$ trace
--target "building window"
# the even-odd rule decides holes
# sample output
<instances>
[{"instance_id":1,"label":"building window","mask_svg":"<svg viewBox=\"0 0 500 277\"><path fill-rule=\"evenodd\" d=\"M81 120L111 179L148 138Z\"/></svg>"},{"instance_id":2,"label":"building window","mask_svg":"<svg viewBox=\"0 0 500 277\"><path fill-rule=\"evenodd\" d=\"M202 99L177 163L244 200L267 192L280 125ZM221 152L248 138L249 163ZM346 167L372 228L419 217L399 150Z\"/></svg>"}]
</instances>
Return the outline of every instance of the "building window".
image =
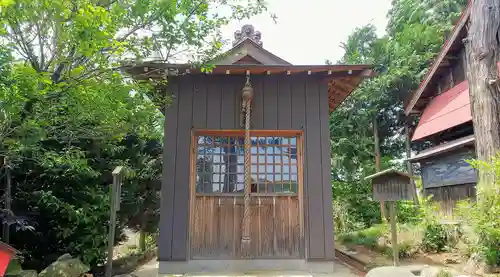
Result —
<instances>
[{"instance_id":1,"label":"building window","mask_svg":"<svg viewBox=\"0 0 500 277\"><path fill-rule=\"evenodd\" d=\"M202 133L195 136L196 182L196 193L207 193L242 194L244 190L245 178L244 132L236 132L228 133L212 131L207 134ZM284 135L277 131L273 134L268 132L262 133L253 130L251 137L251 192L259 194L281 193L296 194L298 190L299 170L299 154L298 147L299 135Z\"/></svg>"}]
</instances>

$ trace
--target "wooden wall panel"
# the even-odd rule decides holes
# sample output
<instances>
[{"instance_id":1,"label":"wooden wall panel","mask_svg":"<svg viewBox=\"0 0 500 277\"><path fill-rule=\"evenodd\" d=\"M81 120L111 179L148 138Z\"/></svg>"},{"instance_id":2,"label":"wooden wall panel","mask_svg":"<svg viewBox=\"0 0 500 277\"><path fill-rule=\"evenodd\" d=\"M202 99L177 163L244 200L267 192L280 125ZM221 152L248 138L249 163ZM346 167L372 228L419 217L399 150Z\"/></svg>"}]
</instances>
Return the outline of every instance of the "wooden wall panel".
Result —
<instances>
[{"instance_id":1,"label":"wooden wall panel","mask_svg":"<svg viewBox=\"0 0 500 277\"><path fill-rule=\"evenodd\" d=\"M194 230L191 234L191 259L240 259L242 254L240 250L241 234L241 225L243 206L243 198L213 196L197 196L194 205ZM300 258L299 248L300 242L298 208L298 198L290 196L281 196L279 197L252 197L251 206L251 244L251 258Z\"/></svg>"},{"instance_id":2,"label":"wooden wall panel","mask_svg":"<svg viewBox=\"0 0 500 277\"><path fill-rule=\"evenodd\" d=\"M278 76L267 76L263 78L263 85L264 90L263 103L263 129L277 130L278 126Z\"/></svg>"},{"instance_id":3,"label":"wooden wall panel","mask_svg":"<svg viewBox=\"0 0 500 277\"><path fill-rule=\"evenodd\" d=\"M193 77L189 79L193 84L194 93L193 94L193 111L192 109L193 117L193 128L206 128L207 124L207 86L203 85L203 84L207 76L196 76L198 77Z\"/></svg>"},{"instance_id":4,"label":"wooden wall panel","mask_svg":"<svg viewBox=\"0 0 500 277\"><path fill-rule=\"evenodd\" d=\"M321 259L325 257L324 238L325 238L323 206L323 191L321 157L321 135L320 131L319 100L319 93L317 84L307 83L305 92L306 96L306 127L305 143L306 151L305 160L307 164L306 179L307 185L304 189L307 191L308 199L307 203L309 212L309 259Z\"/></svg>"},{"instance_id":5,"label":"wooden wall panel","mask_svg":"<svg viewBox=\"0 0 500 277\"><path fill-rule=\"evenodd\" d=\"M457 216L455 209L459 201L464 200L476 200L476 184L462 184L460 185L449 186L432 188L425 189L426 196L432 195L432 201L437 202L439 206L439 210L440 214L444 216L449 218L453 218Z\"/></svg>"},{"instance_id":6,"label":"wooden wall panel","mask_svg":"<svg viewBox=\"0 0 500 277\"><path fill-rule=\"evenodd\" d=\"M251 77L251 83L254 90L254 96L252 100L252 113L251 128L258 129L263 129L264 123L264 95L265 91L263 84L263 80L261 76ZM239 93L237 97L241 97L241 90L245 84L243 79L241 83L241 88Z\"/></svg>"},{"instance_id":7,"label":"wooden wall panel","mask_svg":"<svg viewBox=\"0 0 500 277\"><path fill-rule=\"evenodd\" d=\"M330 167L331 165L331 150L330 141L329 118L328 92L326 84L319 84L319 96L320 130L321 148L322 180L323 214L325 237L324 248L325 246L325 260L334 260L334 238L333 221L332 184Z\"/></svg>"},{"instance_id":8,"label":"wooden wall panel","mask_svg":"<svg viewBox=\"0 0 500 277\"><path fill-rule=\"evenodd\" d=\"M222 82L222 97L221 101L222 105L221 108L221 128L225 129L229 129L238 128L239 124L239 117L237 112L241 109L239 105L239 101L237 101L238 91L234 78L228 78L228 80Z\"/></svg>"},{"instance_id":9,"label":"wooden wall panel","mask_svg":"<svg viewBox=\"0 0 500 277\"><path fill-rule=\"evenodd\" d=\"M187 256L187 252L189 212L188 206L189 200L190 164L191 135L193 112L193 82L182 82L179 86L180 92L178 97L178 116L177 131L178 133L177 140L176 171L175 176L174 199L173 198L174 206L172 254L172 260L184 260Z\"/></svg>"},{"instance_id":10,"label":"wooden wall panel","mask_svg":"<svg viewBox=\"0 0 500 277\"><path fill-rule=\"evenodd\" d=\"M162 180L160 226L162 226L159 236L159 248L158 255L160 260L172 260L172 235L173 231L172 226L174 214L174 195L175 177L177 149L177 119L178 107L177 103L178 87L178 83L172 81L166 93L174 96L172 105L165 108L164 130L170 130L164 134L164 139L163 144L164 146L162 172Z\"/></svg>"},{"instance_id":11,"label":"wooden wall panel","mask_svg":"<svg viewBox=\"0 0 500 277\"><path fill-rule=\"evenodd\" d=\"M436 81L434 81L437 90L439 87L439 93L442 93L446 91L460 83L466 80L466 70L465 53L465 49L463 48L455 54L457 59L450 59L451 66L447 69L443 69Z\"/></svg>"},{"instance_id":12,"label":"wooden wall panel","mask_svg":"<svg viewBox=\"0 0 500 277\"><path fill-rule=\"evenodd\" d=\"M330 174L328 126L328 114L325 108L326 85L319 84L309 76L283 76L271 75L252 77L251 81L255 92L252 109L252 129L289 129L304 130L304 158L303 174L304 184L303 207L298 209L304 211L304 220L305 238L298 237L299 231L292 239L288 234L287 239L300 250L299 256L322 260L330 260L333 254L332 241ZM165 131L165 148L162 186L161 221L159 259L164 260L184 260L188 258L186 247L189 230L187 225L189 205L187 200L189 180L189 154L190 134L192 128L203 129L240 129L239 122L241 92L246 78L239 76L186 76L171 81L169 90L177 90L176 83L181 84L173 104L166 110ZM232 251L239 251L239 241L241 234L233 231L233 236L223 236L231 239ZM241 208L236 204L231 223L235 231L241 224L235 220L241 212ZM268 246L255 250L263 256L270 250L269 241L262 235L263 244ZM220 231L215 238L207 237L207 242L221 240ZM227 249L227 243L217 251L224 254ZM285 228L280 222L272 228ZM277 249L284 252L296 250L285 250L278 245ZM265 208L260 208L257 213L266 213ZM231 216L222 212L220 217ZM219 228L229 228L218 224ZM202 228L216 228L208 226ZM300 242L305 245L299 247Z\"/></svg>"},{"instance_id":13,"label":"wooden wall panel","mask_svg":"<svg viewBox=\"0 0 500 277\"><path fill-rule=\"evenodd\" d=\"M210 129L220 129L221 127L222 91L222 80L221 76L212 76L211 78L207 78L206 84L207 88L207 123L205 128Z\"/></svg>"},{"instance_id":14,"label":"wooden wall panel","mask_svg":"<svg viewBox=\"0 0 500 277\"><path fill-rule=\"evenodd\" d=\"M457 56L459 59L453 67L452 69L453 73L454 86L461 82L465 80L466 80L466 73L465 69L466 65L465 58L465 49L461 49L461 50Z\"/></svg>"},{"instance_id":15,"label":"wooden wall panel","mask_svg":"<svg viewBox=\"0 0 500 277\"><path fill-rule=\"evenodd\" d=\"M291 94L292 90L290 84L290 82L286 82L281 78L278 83L277 111L278 113L278 129L292 129L292 99Z\"/></svg>"},{"instance_id":16,"label":"wooden wall panel","mask_svg":"<svg viewBox=\"0 0 500 277\"><path fill-rule=\"evenodd\" d=\"M306 120L306 109L305 105L306 101L305 92L305 86L302 79L295 78L289 81L291 90L291 121L292 129L304 130L307 136L307 130L305 130ZM308 154L307 149L304 149L303 168L303 181L304 185L303 194L303 207L302 207L304 214L303 224L305 236L301 240L303 247L300 248L301 253L301 257L308 257L310 232L309 234L309 212L307 202L308 204L308 196L307 187L309 183L306 177L308 168L309 166L305 158ZM306 148L305 144L302 148Z\"/></svg>"}]
</instances>

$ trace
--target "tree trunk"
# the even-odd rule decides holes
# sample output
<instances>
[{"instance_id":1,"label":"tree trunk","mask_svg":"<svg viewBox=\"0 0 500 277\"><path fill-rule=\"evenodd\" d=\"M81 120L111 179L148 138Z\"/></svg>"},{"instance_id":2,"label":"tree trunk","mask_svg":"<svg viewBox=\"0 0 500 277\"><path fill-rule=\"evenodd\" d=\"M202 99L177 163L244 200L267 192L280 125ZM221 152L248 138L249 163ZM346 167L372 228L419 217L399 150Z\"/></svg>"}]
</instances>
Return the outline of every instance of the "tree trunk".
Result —
<instances>
[{"instance_id":1,"label":"tree trunk","mask_svg":"<svg viewBox=\"0 0 500 277\"><path fill-rule=\"evenodd\" d=\"M500 51L499 39L500 17L500 0L475 0L472 4L470 19L471 21L466 42L467 72L474 130L476 141L476 147L477 159L485 161L490 161L500 148L500 81L498 75L498 68L497 63ZM495 177L485 172L479 171L478 187L483 188L492 187Z\"/></svg>"},{"instance_id":2,"label":"tree trunk","mask_svg":"<svg viewBox=\"0 0 500 277\"><path fill-rule=\"evenodd\" d=\"M378 173L381 169L381 160L380 145L379 140L378 127L376 115L374 115L373 120L373 126L374 142L375 162L375 169ZM386 221L387 218L385 206L385 202L381 200L380 202L380 206L381 216L382 221Z\"/></svg>"}]
</instances>

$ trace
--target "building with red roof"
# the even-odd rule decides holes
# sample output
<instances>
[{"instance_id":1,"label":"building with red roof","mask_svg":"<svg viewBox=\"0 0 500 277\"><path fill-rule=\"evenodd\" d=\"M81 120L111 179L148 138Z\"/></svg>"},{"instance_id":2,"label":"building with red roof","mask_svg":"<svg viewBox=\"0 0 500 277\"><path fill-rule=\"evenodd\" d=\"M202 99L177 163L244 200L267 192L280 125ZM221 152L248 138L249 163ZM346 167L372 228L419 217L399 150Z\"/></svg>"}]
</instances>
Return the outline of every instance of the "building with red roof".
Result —
<instances>
[{"instance_id":1,"label":"building with red roof","mask_svg":"<svg viewBox=\"0 0 500 277\"><path fill-rule=\"evenodd\" d=\"M477 177L477 173L465 160L475 158L474 134L473 130L467 73L466 56L463 40L467 35L466 25L469 21L470 11L470 3L465 9L433 63L418 88L410 94L404 105L406 115L417 117L418 122L412 129L411 142L426 142L429 147L410 158L411 162L420 163L422 182L425 194L432 195L434 200L440 203L442 213L452 215L457 201L469 198L474 198L476 193L475 188Z\"/></svg>"}]
</instances>

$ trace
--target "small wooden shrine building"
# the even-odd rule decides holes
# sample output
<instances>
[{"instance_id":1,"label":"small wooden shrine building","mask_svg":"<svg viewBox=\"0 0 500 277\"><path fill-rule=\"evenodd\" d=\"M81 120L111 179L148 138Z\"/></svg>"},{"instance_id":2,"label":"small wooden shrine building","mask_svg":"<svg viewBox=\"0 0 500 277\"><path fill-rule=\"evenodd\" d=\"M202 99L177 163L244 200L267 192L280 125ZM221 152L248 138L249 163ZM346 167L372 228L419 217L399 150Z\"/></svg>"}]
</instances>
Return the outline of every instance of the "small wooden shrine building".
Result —
<instances>
[{"instance_id":1,"label":"small wooden shrine building","mask_svg":"<svg viewBox=\"0 0 500 277\"><path fill-rule=\"evenodd\" d=\"M419 120L417 126L413 129L412 142L425 142L429 147L409 159L413 162L420 163L422 181L425 194L433 196L433 200L440 203L441 212L445 215L451 216L458 200L475 198L476 172L465 160L475 158L475 141L473 129L466 68L465 47L462 41L467 35L466 25L469 19L470 9L470 3L458 21L440 52L417 90L411 93L409 98L405 105L405 114L416 116Z\"/></svg>"},{"instance_id":2,"label":"small wooden shrine building","mask_svg":"<svg viewBox=\"0 0 500 277\"><path fill-rule=\"evenodd\" d=\"M164 151L159 248L160 273L177 273L207 271L217 272L261 269L286 270L311 270L312 260L329 266L323 269L333 270L334 248L332 213L329 115L360 83L364 78L373 75L369 65L341 65L295 66L264 49L259 33L250 25L246 25L236 33L233 48L221 59L214 61L216 67L209 74L185 64L146 63L128 68L128 72L137 78L157 78L168 75L168 85L164 93L172 98L172 104L164 108L165 120Z\"/></svg>"}]
</instances>

